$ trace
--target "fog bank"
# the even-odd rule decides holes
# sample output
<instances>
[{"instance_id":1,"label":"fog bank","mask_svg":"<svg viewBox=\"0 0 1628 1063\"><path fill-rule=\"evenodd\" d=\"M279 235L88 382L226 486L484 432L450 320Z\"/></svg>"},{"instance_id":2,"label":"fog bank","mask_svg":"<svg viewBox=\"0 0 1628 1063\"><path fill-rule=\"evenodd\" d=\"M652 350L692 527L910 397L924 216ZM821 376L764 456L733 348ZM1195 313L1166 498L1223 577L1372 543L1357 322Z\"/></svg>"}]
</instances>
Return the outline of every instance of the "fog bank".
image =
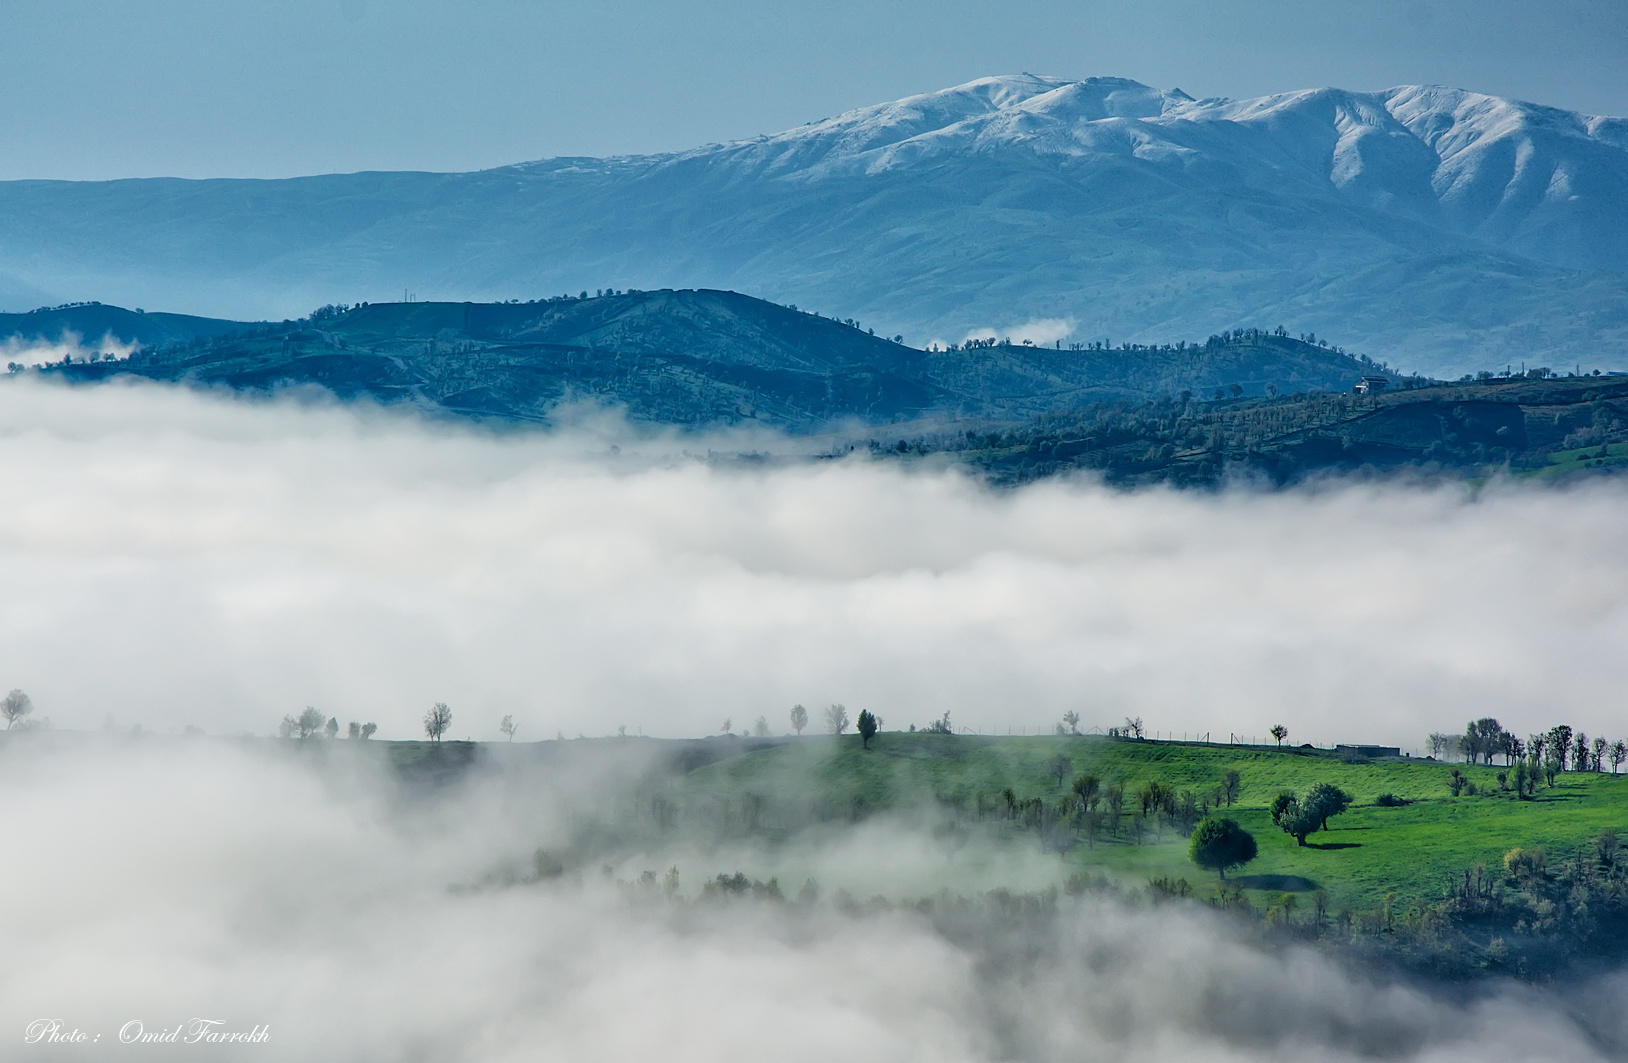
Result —
<instances>
[{"instance_id":1,"label":"fog bank","mask_svg":"<svg viewBox=\"0 0 1628 1063\"><path fill-rule=\"evenodd\" d=\"M0 934L8 948L0 974L0 1027L13 1044L30 1022L49 1019L102 1037L99 1043L31 1047L26 1058L389 1061L453 1063L559 1059L982 1061L1105 1058L1128 1060L1436 1061L1533 1056L1587 1063L1628 1050L1628 1027L1614 1001L1628 986L1622 973L1555 991L1507 984L1458 1002L1405 983L1369 980L1310 950L1267 952L1241 941L1223 920L1187 906L1153 909L1102 899L1060 900L1055 914L1013 918L974 904L945 931L912 910L847 911L830 903L696 902L696 877L671 897L590 868L549 882L470 891L483 875L560 838L569 817L557 800L517 801L508 781L486 777L435 796L406 799L365 768L265 743L259 752L224 740L52 741L16 736L0 745L0 795L12 858L0 870ZM133 1021L159 1032L198 1016L219 1021L224 1032L266 1027L269 1042L236 1046L119 1045L116 1034ZM803 845L800 856L826 887L861 848L879 868L911 837L871 832L842 843ZM948 854L937 868L943 886L959 889Z\"/></svg>"},{"instance_id":2,"label":"fog bank","mask_svg":"<svg viewBox=\"0 0 1628 1063\"><path fill-rule=\"evenodd\" d=\"M1275 493L1114 492L1082 479L994 491L955 471L868 462L707 463L706 449L742 441L640 436L613 422L510 435L334 404L254 401L150 385L65 388L12 379L0 388L0 586L0 688L23 687L57 727L119 726L266 733L308 704L341 720L377 720L380 738L412 738L432 701L453 706L451 737L496 738L499 719L512 713L522 740L615 731L681 736L749 726L760 714L780 733L792 703L873 708L891 729L940 717L985 731L1046 730L1069 708L1089 727L1140 714L1151 732L1256 736L1281 720L1295 742L1373 741L1419 749L1425 733L1491 714L1521 733L1563 720L1591 734L1621 730L1616 697L1628 682L1628 554L1621 549L1628 485L1605 479L1570 488L1342 485Z\"/></svg>"}]
</instances>

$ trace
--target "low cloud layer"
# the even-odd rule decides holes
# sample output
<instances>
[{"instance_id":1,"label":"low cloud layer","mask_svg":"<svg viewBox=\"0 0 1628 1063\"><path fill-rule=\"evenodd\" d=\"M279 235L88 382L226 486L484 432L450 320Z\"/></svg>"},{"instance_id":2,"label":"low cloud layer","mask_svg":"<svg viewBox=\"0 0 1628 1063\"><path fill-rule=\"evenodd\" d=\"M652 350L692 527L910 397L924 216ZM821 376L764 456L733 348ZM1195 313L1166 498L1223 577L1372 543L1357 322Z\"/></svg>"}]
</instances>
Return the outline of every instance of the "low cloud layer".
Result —
<instances>
[{"instance_id":1,"label":"low cloud layer","mask_svg":"<svg viewBox=\"0 0 1628 1063\"><path fill-rule=\"evenodd\" d=\"M105 357L125 358L139 348L139 344L121 340L107 332L98 342L86 344L80 334L72 330L65 330L55 342L9 336L0 345L0 363L33 367L47 363L57 363L69 357L77 362Z\"/></svg>"},{"instance_id":2,"label":"low cloud layer","mask_svg":"<svg viewBox=\"0 0 1628 1063\"><path fill-rule=\"evenodd\" d=\"M940 717L985 731L1046 730L1069 708L1093 726L1142 715L1151 733L1257 737L1281 720L1295 742L1377 741L1418 750L1426 733L1489 714L1521 733L1565 721L1592 734L1620 731L1619 693L1628 686L1628 556L1621 549L1628 485L1605 479L1562 490L1522 486L1331 485L1281 493L1113 492L1083 479L994 491L955 471L866 462L706 463L709 440L641 437L603 424L554 433L501 434L380 411L213 396L154 386L52 387L10 380L0 390L0 573L8 605L0 614L0 688L23 687L58 728L143 727L265 734L307 704L344 721L377 720L381 738L413 736L432 701L453 706L452 737L496 738L499 719L512 713L524 739L615 731L691 736L764 718L780 732L792 703L873 708L891 729Z\"/></svg>"},{"instance_id":3,"label":"low cloud layer","mask_svg":"<svg viewBox=\"0 0 1628 1063\"><path fill-rule=\"evenodd\" d=\"M1019 324L1013 324L1000 328L973 328L968 331L962 342L993 339L1018 343L1028 342L1038 345L1047 346L1072 336L1077 326L1075 318L1034 318Z\"/></svg>"},{"instance_id":4,"label":"low cloud layer","mask_svg":"<svg viewBox=\"0 0 1628 1063\"><path fill-rule=\"evenodd\" d=\"M907 909L849 912L823 901L807 907L749 900L692 905L699 879L686 874L676 902L595 868L543 884L456 891L560 838L568 819L556 798L517 795L504 780L481 777L447 791L405 798L370 771L266 743L257 749L223 740L30 739L0 743L0 803L7 809L9 859L0 873L0 929L8 951L0 976L0 1029L14 1047L32 1022L54 1021L102 1040L29 1047L27 1059L414 1060L463 1063L542 1059L975 1061L1110 1058L1143 1063L1182 1059L1324 1063L1374 1059L1430 1061L1537 1056L1583 1063L1611 1058L1628 1044L1620 1008L1609 1006L1628 986L1620 972L1554 991L1495 984L1455 1001L1405 983L1370 980L1311 950L1261 951L1201 909L1062 899L1055 914L1016 916L971 906L946 929ZM829 888L862 851L872 868L885 868L902 843L924 854L918 869L960 892L957 858L879 825L841 842L799 844L798 857ZM226 1032L266 1029L267 1043L236 1046L118 1044L119 1031L164 1033L202 1016Z\"/></svg>"}]
</instances>

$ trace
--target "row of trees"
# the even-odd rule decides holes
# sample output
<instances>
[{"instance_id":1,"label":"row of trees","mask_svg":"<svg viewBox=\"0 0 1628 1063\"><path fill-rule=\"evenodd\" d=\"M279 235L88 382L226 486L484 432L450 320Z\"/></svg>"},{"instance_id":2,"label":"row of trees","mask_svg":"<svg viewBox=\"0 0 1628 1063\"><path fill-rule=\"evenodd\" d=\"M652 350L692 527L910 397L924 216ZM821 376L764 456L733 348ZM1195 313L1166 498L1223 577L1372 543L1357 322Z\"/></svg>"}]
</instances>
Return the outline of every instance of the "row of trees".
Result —
<instances>
[{"instance_id":1,"label":"row of trees","mask_svg":"<svg viewBox=\"0 0 1628 1063\"><path fill-rule=\"evenodd\" d=\"M288 739L305 740L321 734L330 739L336 739L341 728L336 717L328 717L324 721L324 714L310 705L297 716L284 716L277 731L280 737ZM348 723L347 737L354 740L368 740L377 732L377 724L372 722L362 723L353 720Z\"/></svg>"},{"instance_id":2,"label":"row of trees","mask_svg":"<svg viewBox=\"0 0 1628 1063\"><path fill-rule=\"evenodd\" d=\"M1619 738L1613 742L1601 736L1593 738L1564 724L1558 724L1545 732L1531 734L1524 741L1514 732L1507 730L1494 718L1482 718L1468 723L1463 734L1432 733L1427 737L1430 755L1439 759L1453 753L1462 755L1467 762L1492 765L1495 757L1503 756L1506 766L1515 766L1524 760L1529 770L1542 773L1572 771L1604 771L1608 762L1614 775L1628 759L1628 741Z\"/></svg>"}]
</instances>

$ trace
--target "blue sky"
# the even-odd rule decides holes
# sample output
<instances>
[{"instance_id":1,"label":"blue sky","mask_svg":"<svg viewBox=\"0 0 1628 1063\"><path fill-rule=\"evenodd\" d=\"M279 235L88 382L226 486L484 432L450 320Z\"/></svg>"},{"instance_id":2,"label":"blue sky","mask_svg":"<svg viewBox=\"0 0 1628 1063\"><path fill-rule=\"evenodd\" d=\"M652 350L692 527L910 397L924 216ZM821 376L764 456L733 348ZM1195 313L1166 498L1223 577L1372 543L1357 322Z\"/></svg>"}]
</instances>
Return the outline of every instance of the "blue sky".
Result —
<instances>
[{"instance_id":1,"label":"blue sky","mask_svg":"<svg viewBox=\"0 0 1628 1063\"><path fill-rule=\"evenodd\" d=\"M826 0L822 2L646 0L554 3L513 0L231 0L5 0L0 15L0 177L272 176L365 169L465 170L542 157L665 151L782 129L854 107L998 73L1028 71L1074 77L1113 73L1199 95L1243 96L1322 85L1369 90L1413 81L1443 83L1597 113L1628 115L1628 3L1623 0L1234 0L1041 0L996 4L983 0Z\"/></svg>"}]
</instances>

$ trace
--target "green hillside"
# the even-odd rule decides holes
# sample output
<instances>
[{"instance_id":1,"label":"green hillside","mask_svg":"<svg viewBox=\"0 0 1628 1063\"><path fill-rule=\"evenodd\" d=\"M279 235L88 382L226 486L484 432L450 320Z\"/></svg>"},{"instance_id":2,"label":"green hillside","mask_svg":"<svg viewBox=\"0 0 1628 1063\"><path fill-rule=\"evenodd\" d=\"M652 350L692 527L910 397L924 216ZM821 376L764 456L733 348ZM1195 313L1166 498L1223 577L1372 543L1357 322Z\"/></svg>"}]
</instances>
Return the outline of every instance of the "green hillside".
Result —
<instances>
[{"instance_id":1,"label":"green hillside","mask_svg":"<svg viewBox=\"0 0 1628 1063\"><path fill-rule=\"evenodd\" d=\"M1128 810L1145 782L1159 782L1208 801L1229 769L1240 772L1242 787L1232 808L1223 810L1256 836L1261 855L1236 877L1264 905L1283 893L1325 891L1335 906L1371 910L1391 895L1402 903L1440 897L1447 886L1479 863L1498 870L1510 848L1538 846L1557 856L1588 845L1606 827L1628 836L1628 775L1565 772L1528 802L1499 789L1496 774L1509 769L1396 758L1349 762L1328 751L1197 745L1090 737L989 737L883 733L866 752L857 739L808 738L731 757L686 774L679 789L698 808L750 797L765 803L758 825L766 832L789 831L810 820L930 805L1005 833L1025 829L1008 816L1000 792L1010 786L1017 798L1056 802L1078 774L1095 774L1105 786L1124 783ZM1206 883L1216 878L1188 861L1185 838L1177 828L1149 826L1138 843L1127 818L1117 836L1105 831L1092 842L1073 833L1060 859L1137 885L1160 874ZM1340 786L1355 804L1302 846L1271 823L1268 807L1280 790L1305 791L1320 781ZM1446 780L1455 768L1476 783L1478 795L1451 797ZM1049 771L1048 762L1060 755L1071 761L1062 787ZM1382 808L1374 801L1387 793L1412 803Z\"/></svg>"}]
</instances>

